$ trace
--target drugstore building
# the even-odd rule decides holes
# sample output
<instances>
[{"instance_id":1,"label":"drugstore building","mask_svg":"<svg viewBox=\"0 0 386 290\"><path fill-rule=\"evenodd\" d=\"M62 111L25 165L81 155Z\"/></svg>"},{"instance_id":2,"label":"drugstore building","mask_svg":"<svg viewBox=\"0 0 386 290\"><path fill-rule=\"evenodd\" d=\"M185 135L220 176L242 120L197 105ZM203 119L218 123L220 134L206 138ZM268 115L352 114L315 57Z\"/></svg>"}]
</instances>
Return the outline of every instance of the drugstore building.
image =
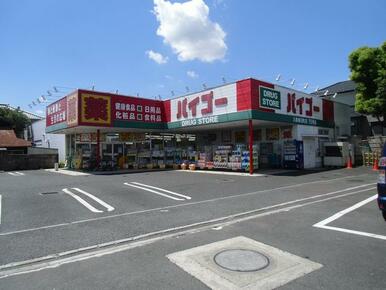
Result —
<instances>
[{"instance_id":1,"label":"drugstore building","mask_svg":"<svg viewBox=\"0 0 386 290\"><path fill-rule=\"evenodd\" d=\"M68 165L78 169L82 169L155 168L176 167L181 164L196 164L197 168L252 171L262 168L313 168L322 166L321 147L323 142L334 140L334 103L316 96L259 80L250 78L168 100L154 100L86 90L78 90L48 106L46 110L46 133L66 134L66 153Z\"/></svg>"}]
</instances>

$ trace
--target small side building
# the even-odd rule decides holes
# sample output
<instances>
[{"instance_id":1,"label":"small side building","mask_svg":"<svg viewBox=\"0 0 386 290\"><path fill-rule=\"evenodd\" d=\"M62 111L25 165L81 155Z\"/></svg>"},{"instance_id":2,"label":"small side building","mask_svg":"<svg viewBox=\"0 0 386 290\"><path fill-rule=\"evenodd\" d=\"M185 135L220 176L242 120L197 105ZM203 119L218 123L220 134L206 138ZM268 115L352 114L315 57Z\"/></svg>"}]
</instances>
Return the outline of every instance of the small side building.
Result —
<instances>
[{"instance_id":1,"label":"small side building","mask_svg":"<svg viewBox=\"0 0 386 290\"><path fill-rule=\"evenodd\" d=\"M386 127L376 118L370 115L362 114L355 111L356 89L356 82L349 80L333 84L319 90L313 94L318 96L321 98L334 102L335 112L334 110L335 129L334 127L336 141L348 141L354 145L355 157L359 164L361 163L362 158L364 164L366 159L371 160L366 157L366 154L379 154L385 139L386 133Z\"/></svg>"},{"instance_id":2,"label":"small side building","mask_svg":"<svg viewBox=\"0 0 386 290\"><path fill-rule=\"evenodd\" d=\"M31 147L31 142L17 137L14 131L12 130L0 130L0 151L7 151L8 153L17 154L27 154L28 150L28 147Z\"/></svg>"},{"instance_id":3,"label":"small side building","mask_svg":"<svg viewBox=\"0 0 386 290\"><path fill-rule=\"evenodd\" d=\"M53 149L32 147L31 142L17 137L13 130L0 130L0 170L10 171L13 170L25 170L29 169L52 168L57 161L58 163L58 149Z\"/></svg>"},{"instance_id":4,"label":"small side building","mask_svg":"<svg viewBox=\"0 0 386 290\"><path fill-rule=\"evenodd\" d=\"M65 134L46 134L46 119L36 114L23 110L18 107L14 107L8 104L0 104L0 106L12 110L18 110L21 112L30 120L31 124L24 129L24 139L30 141L30 144L35 148L35 147L40 149L29 149L29 153L34 152L53 152L52 149L57 149L58 153L59 162L65 162ZM47 149L45 151L42 149Z\"/></svg>"}]
</instances>

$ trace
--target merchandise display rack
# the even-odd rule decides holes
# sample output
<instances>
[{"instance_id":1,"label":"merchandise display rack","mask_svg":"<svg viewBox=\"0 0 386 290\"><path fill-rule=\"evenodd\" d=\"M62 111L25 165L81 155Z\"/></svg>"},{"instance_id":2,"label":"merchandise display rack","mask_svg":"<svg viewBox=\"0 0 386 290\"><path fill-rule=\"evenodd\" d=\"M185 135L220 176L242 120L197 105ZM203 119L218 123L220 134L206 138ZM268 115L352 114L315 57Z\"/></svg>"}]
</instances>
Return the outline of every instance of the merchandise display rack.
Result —
<instances>
[{"instance_id":1,"label":"merchandise display rack","mask_svg":"<svg viewBox=\"0 0 386 290\"><path fill-rule=\"evenodd\" d=\"M175 165L176 155L176 148L174 147L166 147L165 150L165 165L169 167L172 167L174 163Z\"/></svg>"},{"instance_id":2,"label":"merchandise display rack","mask_svg":"<svg viewBox=\"0 0 386 290\"><path fill-rule=\"evenodd\" d=\"M234 170L241 170L242 158L242 152L239 150L234 150L233 149L232 154L229 158L228 168Z\"/></svg>"},{"instance_id":3,"label":"merchandise display rack","mask_svg":"<svg viewBox=\"0 0 386 290\"><path fill-rule=\"evenodd\" d=\"M228 145L221 145L216 147L218 148L215 150L215 154L213 159L214 163L214 168L219 169L227 169L228 167L229 156L232 152L232 146Z\"/></svg>"},{"instance_id":4,"label":"merchandise display rack","mask_svg":"<svg viewBox=\"0 0 386 290\"><path fill-rule=\"evenodd\" d=\"M242 152L242 156L241 169L247 171L249 171L250 165L250 152L246 150L243 150ZM253 156L252 154L253 162L253 168L254 170L258 169L259 164L258 162L259 156L258 145L253 145Z\"/></svg>"},{"instance_id":5,"label":"merchandise display rack","mask_svg":"<svg viewBox=\"0 0 386 290\"><path fill-rule=\"evenodd\" d=\"M150 142L140 142L142 143L137 143L137 147L138 155L137 153L138 168L142 169L143 168L147 168L152 167L152 157L151 146Z\"/></svg>"},{"instance_id":6,"label":"merchandise display rack","mask_svg":"<svg viewBox=\"0 0 386 290\"><path fill-rule=\"evenodd\" d=\"M154 167L163 167L165 163L165 152L166 151L162 150L161 145L154 145L152 149L152 153L151 156L152 161L151 161Z\"/></svg>"},{"instance_id":7,"label":"merchandise display rack","mask_svg":"<svg viewBox=\"0 0 386 290\"><path fill-rule=\"evenodd\" d=\"M225 144L209 144L192 142L186 138L176 139L171 138L167 139L163 135L157 136L147 135L146 137L138 140L113 136L109 139L101 142L100 163L102 170L131 169L175 168L182 164L193 165L201 169L212 169L242 171L249 171L249 149L248 144L239 143L235 145ZM96 167L96 144L90 137L90 140L84 140L80 139L74 142L74 163L76 168L89 170ZM259 165L259 150L258 145L254 144L253 151L254 169L257 169Z\"/></svg>"},{"instance_id":8,"label":"merchandise display rack","mask_svg":"<svg viewBox=\"0 0 386 290\"><path fill-rule=\"evenodd\" d=\"M206 168L211 169L213 168L212 153L212 146L204 146L198 155L198 158L197 165L200 169L204 169ZM205 152L202 152L203 151Z\"/></svg>"}]
</instances>

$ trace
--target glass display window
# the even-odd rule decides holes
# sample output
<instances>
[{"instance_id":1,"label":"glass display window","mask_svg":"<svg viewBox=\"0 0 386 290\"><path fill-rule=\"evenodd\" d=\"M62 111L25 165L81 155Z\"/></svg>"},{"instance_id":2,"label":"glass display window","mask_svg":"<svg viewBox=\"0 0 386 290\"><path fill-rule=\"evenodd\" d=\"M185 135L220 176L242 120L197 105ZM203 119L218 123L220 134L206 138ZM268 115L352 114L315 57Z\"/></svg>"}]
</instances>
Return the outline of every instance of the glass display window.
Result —
<instances>
[{"instance_id":1,"label":"glass display window","mask_svg":"<svg viewBox=\"0 0 386 290\"><path fill-rule=\"evenodd\" d=\"M279 140L280 138L280 132L279 128L267 128L266 131L266 140Z\"/></svg>"},{"instance_id":2,"label":"glass display window","mask_svg":"<svg viewBox=\"0 0 386 290\"><path fill-rule=\"evenodd\" d=\"M262 141L262 129L257 129L253 131L253 140L259 142L257 141Z\"/></svg>"},{"instance_id":3,"label":"glass display window","mask_svg":"<svg viewBox=\"0 0 386 290\"><path fill-rule=\"evenodd\" d=\"M246 142L246 132L244 131L239 131L235 132L235 143L241 143L241 144Z\"/></svg>"},{"instance_id":4,"label":"glass display window","mask_svg":"<svg viewBox=\"0 0 386 290\"><path fill-rule=\"evenodd\" d=\"M231 131L227 130L223 131L222 132L222 142L225 143L230 143L231 141Z\"/></svg>"},{"instance_id":5,"label":"glass display window","mask_svg":"<svg viewBox=\"0 0 386 290\"><path fill-rule=\"evenodd\" d=\"M282 127L281 130L282 139L293 139L292 131L292 127L290 126L286 127Z\"/></svg>"}]
</instances>

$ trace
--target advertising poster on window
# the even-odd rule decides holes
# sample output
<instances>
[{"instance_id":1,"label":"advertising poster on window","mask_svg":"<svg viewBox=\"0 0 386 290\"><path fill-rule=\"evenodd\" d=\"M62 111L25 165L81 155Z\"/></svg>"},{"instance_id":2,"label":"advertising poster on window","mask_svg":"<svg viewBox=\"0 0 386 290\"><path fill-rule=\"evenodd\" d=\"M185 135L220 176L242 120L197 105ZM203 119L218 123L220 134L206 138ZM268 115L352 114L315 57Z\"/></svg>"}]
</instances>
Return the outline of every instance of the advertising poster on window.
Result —
<instances>
[{"instance_id":1,"label":"advertising poster on window","mask_svg":"<svg viewBox=\"0 0 386 290\"><path fill-rule=\"evenodd\" d=\"M126 132L124 133L120 133L119 136L119 140L125 142L142 142L146 140L146 136L145 133L138 133L130 132Z\"/></svg>"},{"instance_id":2,"label":"advertising poster on window","mask_svg":"<svg viewBox=\"0 0 386 290\"><path fill-rule=\"evenodd\" d=\"M279 128L267 128L266 131L266 139L270 141L273 140L279 140L280 138L280 132Z\"/></svg>"},{"instance_id":3,"label":"advertising poster on window","mask_svg":"<svg viewBox=\"0 0 386 290\"><path fill-rule=\"evenodd\" d=\"M281 129L282 139L292 139L292 127L282 127Z\"/></svg>"}]
</instances>

